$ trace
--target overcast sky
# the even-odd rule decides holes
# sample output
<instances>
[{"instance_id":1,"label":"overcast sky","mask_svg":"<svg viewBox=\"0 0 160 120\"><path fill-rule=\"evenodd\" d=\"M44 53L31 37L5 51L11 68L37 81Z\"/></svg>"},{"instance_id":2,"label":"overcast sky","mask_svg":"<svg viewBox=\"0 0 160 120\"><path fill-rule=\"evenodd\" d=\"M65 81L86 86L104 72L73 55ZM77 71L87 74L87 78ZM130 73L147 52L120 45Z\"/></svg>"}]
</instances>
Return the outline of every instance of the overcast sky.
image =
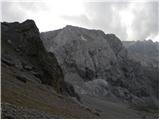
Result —
<instances>
[{"instance_id":1,"label":"overcast sky","mask_svg":"<svg viewBox=\"0 0 160 120\"><path fill-rule=\"evenodd\" d=\"M48 31L57 29L62 28L69 24L72 25L78 26L95 29L100 29L107 33L113 33L117 35L121 40L142 40L151 38L155 41L159 41L158 39L159 23L159 5L158 0L129 0L131 1L122 0L119 3L118 0L105 0L98 2L98 0L91 1L74 0L35 0L32 2L34 0L16 0L10 1L4 0L6 1L1 2L1 21L13 22L16 21L22 22L28 19L33 19L36 23L36 24L40 31Z\"/></svg>"}]
</instances>

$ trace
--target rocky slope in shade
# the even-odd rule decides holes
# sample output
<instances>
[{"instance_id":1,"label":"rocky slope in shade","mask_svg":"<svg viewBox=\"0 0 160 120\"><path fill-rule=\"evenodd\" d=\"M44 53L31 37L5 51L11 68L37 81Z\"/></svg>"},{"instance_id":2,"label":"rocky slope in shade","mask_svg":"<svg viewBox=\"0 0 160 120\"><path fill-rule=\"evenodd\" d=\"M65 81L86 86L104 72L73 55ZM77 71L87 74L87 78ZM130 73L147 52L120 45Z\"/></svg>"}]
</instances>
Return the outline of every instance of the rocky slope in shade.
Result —
<instances>
[{"instance_id":1,"label":"rocky slope in shade","mask_svg":"<svg viewBox=\"0 0 160 120\"><path fill-rule=\"evenodd\" d=\"M7 23L5 22L1 23L1 43L2 47L1 52L2 52L1 57L1 80L2 90L1 88L2 109L3 115L10 115L15 118L37 118L36 113L39 114L39 111L44 111L46 114L42 117L47 117L54 118L54 115L60 118L96 118L98 113L91 109L77 104L75 98L71 98L70 96L78 98L78 95L74 91L72 85L64 81L63 73L55 58L53 53L48 53L45 49L43 45L39 35L39 31L35 24L33 20L28 20L22 23L15 22L13 23ZM7 103L11 104L10 108L5 109L6 107L2 104ZM27 109L35 109L35 113L31 114ZM23 106L21 117L18 111L22 108L18 106ZM65 95L64 97L58 93Z\"/></svg>"},{"instance_id":2,"label":"rocky slope in shade","mask_svg":"<svg viewBox=\"0 0 160 120\"><path fill-rule=\"evenodd\" d=\"M76 100L70 97L65 96L57 93L53 88L53 86L42 84L29 72L27 71L19 71L16 67L8 65L4 63L2 63L1 80L2 78L1 85L1 98L2 112L1 117L4 118L22 118L20 119L29 118L80 118L96 118L98 117L94 111L94 109L90 108L84 107L78 104ZM26 75L23 77L18 77L17 79L17 76L21 76L22 75Z\"/></svg>"},{"instance_id":3,"label":"rocky slope in shade","mask_svg":"<svg viewBox=\"0 0 160 120\"><path fill-rule=\"evenodd\" d=\"M50 85L54 87L57 92L66 94L74 96L76 96L72 87L72 86L67 83L64 82L64 77L61 69L57 62L56 58L55 57L52 53L48 53L45 49L41 40L40 37L39 31L35 24L33 20L28 20L20 24L20 23L17 22L13 23L5 23L5 22L1 24L2 31L1 36L2 34L2 62L9 64L14 64L12 65L16 67L21 71L27 70L31 73L42 83ZM21 75L23 76L18 78L21 79L25 76ZM23 80L25 81L24 77Z\"/></svg>"},{"instance_id":4,"label":"rocky slope in shade","mask_svg":"<svg viewBox=\"0 0 160 120\"><path fill-rule=\"evenodd\" d=\"M114 98L117 98L123 101L136 104L146 105L157 106L158 102L158 94L154 92L158 90L158 79L157 74L152 76L147 76L147 74L153 73L153 71L140 65L140 63L134 61L129 59L126 49L123 46L120 40L113 34L105 34L104 32L97 30L90 30L78 27L68 25L62 29L43 33L41 33L41 37L45 46L47 50L54 53L64 73L65 82L67 81L74 85L76 91L80 94L89 94L95 96L110 96ZM152 82L154 76L156 84Z\"/></svg>"},{"instance_id":5,"label":"rocky slope in shade","mask_svg":"<svg viewBox=\"0 0 160 120\"><path fill-rule=\"evenodd\" d=\"M154 42L151 40L146 40L142 41L124 41L122 42L125 47L127 48L128 52L130 58L135 60L136 61L140 62L143 66L156 67L158 67L159 63L159 44L158 42Z\"/></svg>"},{"instance_id":6,"label":"rocky slope in shade","mask_svg":"<svg viewBox=\"0 0 160 120\"><path fill-rule=\"evenodd\" d=\"M55 119L59 118L59 117L55 115L49 114L48 113L36 110L27 108L26 107L18 106L7 103L4 103L1 105L3 109L2 110L2 116L0 116L4 119L22 119L20 118L27 119L48 119L50 118Z\"/></svg>"}]
</instances>

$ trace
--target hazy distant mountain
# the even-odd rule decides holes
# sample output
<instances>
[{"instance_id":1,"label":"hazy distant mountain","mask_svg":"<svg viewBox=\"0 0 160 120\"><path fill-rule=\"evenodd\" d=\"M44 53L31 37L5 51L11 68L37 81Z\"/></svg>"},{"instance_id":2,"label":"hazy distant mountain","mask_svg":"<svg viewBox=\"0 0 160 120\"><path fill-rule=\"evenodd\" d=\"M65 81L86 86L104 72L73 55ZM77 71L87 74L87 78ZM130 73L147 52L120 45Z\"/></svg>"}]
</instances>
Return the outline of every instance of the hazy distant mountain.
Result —
<instances>
[{"instance_id":1,"label":"hazy distant mountain","mask_svg":"<svg viewBox=\"0 0 160 120\"><path fill-rule=\"evenodd\" d=\"M133 104L146 105L152 105L153 106L158 104L158 69L154 70L157 72L155 72L149 68L145 68L137 62L133 60L128 57L127 50L123 46L119 38L118 38L113 34L106 34L99 30L90 30L83 28L68 25L62 29L54 31L47 32L41 33L41 37L45 46L47 50L54 53L63 71L65 80L71 83L74 87L77 93L81 95L87 95L103 97L107 97L113 99L118 99L119 101L128 102ZM150 76L147 75L150 74Z\"/></svg>"},{"instance_id":2,"label":"hazy distant mountain","mask_svg":"<svg viewBox=\"0 0 160 120\"><path fill-rule=\"evenodd\" d=\"M129 56L130 56L130 58L135 60L139 62L141 62L141 64L145 66L158 67L159 63L159 44L158 42L154 42L151 40L146 40L142 41L123 41L123 45L127 48Z\"/></svg>"}]
</instances>

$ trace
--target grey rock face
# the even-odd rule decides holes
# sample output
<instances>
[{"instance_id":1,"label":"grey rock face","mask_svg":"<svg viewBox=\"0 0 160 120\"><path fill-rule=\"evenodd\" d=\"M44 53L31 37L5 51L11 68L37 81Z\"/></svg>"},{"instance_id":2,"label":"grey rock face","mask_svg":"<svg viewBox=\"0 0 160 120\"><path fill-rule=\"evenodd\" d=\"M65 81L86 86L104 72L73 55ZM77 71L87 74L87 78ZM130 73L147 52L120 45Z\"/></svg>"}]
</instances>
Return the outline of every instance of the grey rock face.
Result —
<instances>
[{"instance_id":1,"label":"grey rock face","mask_svg":"<svg viewBox=\"0 0 160 120\"><path fill-rule=\"evenodd\" d=\"M129 55L130 58L135 60L136 61L140 62L143 66L156 67L158 67L159 63L159 44L158 42L154 42L151 40L146 40L142 41L129 41L131 42L127 41L123 41L124 46L127 48Z\"/></svg>"},{"instance_id":2,"label":"grey rock face","mask_svg":"<svg viewBox=\"0 0 160 120\"><path fill-rule=\"evenodd\" d=\"M48 53L44 47L42 41L40 37L39 31L33 20L26 20L25 22L21 23L16 22L12 23L7 23L5 22L1 24L2 36L2 62L5 64L16 68L17 72L17 76L16 77L20 80L24 82L27 82L27 80L37 81L37 79L41 81L41 83L47 84L53 86L57 92L63 93L65 90L64 86L68 86L67 85L64 81L64 77L61 69L53 53ZM25 72L30 75L21 75L20 71Z\"/></svg>"},{"instance_id":3,"label":"grey rock face","mask_svg":"<svg viewBox=\"0 0 160 120\"><path fill-rule=\"evenodd\" d=\"M93 79L93 77L97 78L99 75L102 76L101 74L104 70L105 65L107 67L106 69L110 67L110 63L111 61L116 62L116 57L114 53L107 42L105 38L105 34L103 32L99 31L90 31L86 29L77 28L68 26L67 27L60 31L60 32L56 37L54 40L55 44L57 44L57 47L53 48L52 45L48 48L46 48L50 51L55 53L57 58L59 62L64 68L64 72L75 71L84 79L87 81Z\"/></svg>"},{"instance_id":4,"label":"grey rock face","mask_svg":"<svg viewBox=\"0 0 160 120\"><path fill-rule=\"evenodd\" d=\"M47 32L45 33L41 33L41 38L47 50L54 53L59 63L62 68L64 75L65 81L67 81L74 85L76 91L80 94L87 94L98 95L103 92L106 94L101 94L106 96L111 94L123 100L125 99L130 102L134 101L134 96L140 98L140 102L142 97L151 98L152 94L151 90L154 91L154 87L149 86L153 82L149 77L144 74L147 74L143 71L147 68L145 68L138 63L128 57L127 50L123 46L119 38L118 38L113 34L107 34L107 36L104 32L97 30L90 30L78 27L71 26L67 26L62 29L54 31ZM101 79L105 81L108 85L107 89L95 82L96 79ZM99 92L95 92L97 90L101 92ZM90 91L95 91L91 93ZM144 102L146 100L141 100Z\"/></svg>"},{"instance_id":5,"label":"grey rock face","mask_svg":"<svg viewBox=\"0 0 160 120\"><path fill-rule=\"evenodd\" d=\"M13 66L14 64L14 62L9 58L3 57L1 61L10 66Z\"/></svg>"}]
</instances>

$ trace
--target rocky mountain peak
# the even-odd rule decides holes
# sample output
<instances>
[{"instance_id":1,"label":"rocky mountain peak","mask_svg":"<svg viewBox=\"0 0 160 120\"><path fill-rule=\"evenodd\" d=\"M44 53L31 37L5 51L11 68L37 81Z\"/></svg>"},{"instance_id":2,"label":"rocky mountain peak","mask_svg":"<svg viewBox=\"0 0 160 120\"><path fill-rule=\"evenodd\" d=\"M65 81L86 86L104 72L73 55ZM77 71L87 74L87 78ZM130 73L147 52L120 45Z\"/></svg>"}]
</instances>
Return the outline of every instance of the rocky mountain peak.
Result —
<instances>
[{"instance_id":1,"label":"rocky mountain peak","mask_svg":"<svg viewBox=\"0 0 160 120\"><path fill-rule=\"evenodd\" d=\"M29 30L27 31L31 30L37 33L38 34L39 34L39 30L36 25L34 21L33 20L29 20L29 19L25 21L21 24L21 26L23 30L24 31L26 31Z\"/></svg>"},{"instance_id":2,"label":"rocky mountain peak","mask_svg":"<svg viewBox=\"0 0 160 120\"><path fill-rule=\"evenodd\" d=\"M144 75L144 68L138 63L132 60L129 60L126 48L125 49L120 39L116 35L112 34L106 34L103 32L98 30L94 30L86 29L78 27L71 26L67 26L61 30L57 32L57 31L48 32L41 34L44 45L49 51L54 53L59 63L62 68L64 75L64 79L72 84L77 92L80 94L99 95L103 95L107 96L109 95L119 97L126 100L131 102L135 101L142 102L141 99L137 100L136 99L141 96L146 97L150 96L150 91L147 89L151 81L149 80L148 76ZM96 84L101 82L106 80L107 86L95 85L95 80Z\"/></svg>"},{"instance_id":3,"label":"rocky mountain peak","mask_svg":"<svg viewBox=\"0 0 160 120\"><path fill-rule=\"evenodd\" d=\"M48 53L44 47L44 46L40 37L39 31L34 21L32 20L26 20L25 22L21 23L15 22L17 23L6 23L6 22L1 24L2 30L2 56L3 62L12 65L19 69L21 73L22 74L27 75L25 74L30 74L30 76L33 76L44 84L46 84L54 87L54 89L58 92L64 93L73 96L75 95L74 90L71 85L68 84L64 82L64 78L63 73L53 53ZM28 73L24 72L25 69L29 70ZM26 82L28 78L24 78L25 82ZM66 91L67 89L69 92L68 94ZM19 77L17 78L21 78L23 77ZM33 80L34 82L34 77Z\"/></svg>"},{"instance_id":4,"label":"rocky mountain peak","mask_svg":"<svg viewBox=\"0 0 160 120\"><path fill-rule=\"evenodd\" d=\"M114 117L119 117L119 115L126 118L131 117L132 119L134 115L139 114L134 109L144 109L144 113L148 116L149 111L155 110L158 108L159 90L158 70L157 61L157 49L152 41L141 41L131 45L125 49L120 39L114 34L106 34L102 31L89 29L68 25L63 28L58 30L40 33L36 25L33 20L27 20L22 23L15 22L13 23L7 23L5 22L1 24L2 36L2 55L1 59L2 73L2 95L3 101L19 104L44 110L55 113L59 115L73 118L73 115L79 115L82 117L87 116L88 112L99 118ZM7 104L3 104L3 107L13 113L25 115L22 106L21 108ZM138 61L137 58L147 63L147 67ZM27 115L31 113L31 109L27 109ZM67 96L76 97L80 102L76 101L75 99ZM146 61L146 58L155 64L149 65L150 61ZM95 110L92 110L84 105L95 108ZM38 118L41 111L36 111ZM131 53L136 59L130 58ZM15 118L8 116L4 116L7 118ZM18 109L22 110L22 112L16 111ZM79 108L83 108L82 113ZM7 112L4 108L2 112ZM156 57L156 59L148 59Z\"/></svg>"},{"instance_id":5,"label":"rocky mountain peak","mask_svg":"<svg viewBox=\"0 0 160 120\"><path fill-rule=\"evenodd\" d=\"M97 29L87 29L88 28L80 27L81 26L67 25L63 29L72 29L72 30L76 30L77 31L80 30L80 31L84 31L85 30L85 31L90 31L90 32L100 32L104 34L104 32L102 30L97 30ZM77 29L77 30L76 30Z\"/></svg>"},{"instance_id":6,"label":"rocky mountain peak","mask_svg":"<svg viewBox=\"0 0 160 120\"><path fill-rule=\"evenodd\" d=\"M116 55L123 49L124 49L122 44L119 38L114 34L106 34L105 39L106 37L106 39L110 45L110 46L114 51Z\"/></svg>"}]
</instances>

